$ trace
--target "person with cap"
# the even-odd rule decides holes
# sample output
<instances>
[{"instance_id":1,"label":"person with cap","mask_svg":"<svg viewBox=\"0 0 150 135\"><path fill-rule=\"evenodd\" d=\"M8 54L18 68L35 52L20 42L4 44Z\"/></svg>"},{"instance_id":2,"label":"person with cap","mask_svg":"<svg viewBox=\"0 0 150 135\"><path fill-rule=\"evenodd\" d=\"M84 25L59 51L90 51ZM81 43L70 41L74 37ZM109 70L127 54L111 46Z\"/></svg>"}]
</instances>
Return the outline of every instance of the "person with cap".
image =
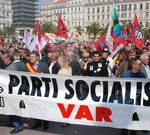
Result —
<instances>
[{"instance_id":1,"label":"person with cap","mask_svg":"<svg viewBox=\"0 0 150 135\"><path fill-rule=\"evenodd\" d=\"M114 66L114 64L113 59L109 56L110 52L109 52L108 48L104 48L102 51L102 60L106 63L109 75L109 77L112 77L113 75L112 71Z\"/></svg>"}]
</instances>

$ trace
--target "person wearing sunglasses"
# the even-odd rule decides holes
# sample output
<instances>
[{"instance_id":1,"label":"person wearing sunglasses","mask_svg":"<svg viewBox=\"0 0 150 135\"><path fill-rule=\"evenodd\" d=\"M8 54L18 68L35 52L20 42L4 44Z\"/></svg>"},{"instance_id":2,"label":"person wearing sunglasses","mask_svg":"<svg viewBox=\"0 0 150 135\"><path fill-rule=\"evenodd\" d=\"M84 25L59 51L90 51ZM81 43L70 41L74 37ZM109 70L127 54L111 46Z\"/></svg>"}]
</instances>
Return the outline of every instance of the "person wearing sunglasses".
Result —
<instances>
[{"instance_id":1,"label":"person wearing sunglasses","mask_svg":"<svg viewBox=\"0 0 150 135\"><path fill-rule=\"evenodd\" d=\"M79 63L81 67L81 75L84 75L87 68L87 64L90 62L91 62L90 54L88 52L84 52L82 55L82 57L79 61Z\"/></svg>"}]
</instances>

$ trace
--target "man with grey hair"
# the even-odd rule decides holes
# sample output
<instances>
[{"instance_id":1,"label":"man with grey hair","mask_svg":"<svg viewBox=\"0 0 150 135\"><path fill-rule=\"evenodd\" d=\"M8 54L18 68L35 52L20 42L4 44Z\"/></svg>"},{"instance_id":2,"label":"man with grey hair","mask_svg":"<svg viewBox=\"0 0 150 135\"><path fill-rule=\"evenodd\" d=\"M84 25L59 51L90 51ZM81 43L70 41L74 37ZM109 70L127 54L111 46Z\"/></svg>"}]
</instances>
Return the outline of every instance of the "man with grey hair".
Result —
<instances>
[{"instance_id":1,"label":"man with grey hair","mask_svg":"<svg viewBox=\"0 0 150 135\"><path fill-rule=\"evenodd\" d=\"M20 61L20 57L18 53L16 52L15 51L14 55L7 54L4 59L4 63L6 64L6 68L4 69L8 70L17 71L22 71L27 72L28 70L26 66L23 62ZM19 132L23 131L23 125L19 116L13 115L11 116L10 117L10 122L13 124L11 125L15 128L9 133L11 134L15 134Z\"/></svg>"},{"instance_id":2,"label":"man with grey hair","mask_svg":"<svg viewBox=\"0 0 150 135\"><path fill-rule=\"evenodd\" d=\"M7 70L12 70L19 71L23 71L27 72L28 70L26 66L20 59L20 57L18 53L14 53L13 57L14 59L12 63L7 67Z\"/></svg>"},{"instance_id":3,"label":"man with grey hair","mask_svg":"<svg viewBox=\"0 0 150 135\"><path fill-rule=\"evenodd\" d=\"M141 54L140 58L142 63L141 73L142 72L143 72L146 78L150 78L150 68L148 64L149 64L149 58L148 54Z\"/></svg>"}]
</instances>

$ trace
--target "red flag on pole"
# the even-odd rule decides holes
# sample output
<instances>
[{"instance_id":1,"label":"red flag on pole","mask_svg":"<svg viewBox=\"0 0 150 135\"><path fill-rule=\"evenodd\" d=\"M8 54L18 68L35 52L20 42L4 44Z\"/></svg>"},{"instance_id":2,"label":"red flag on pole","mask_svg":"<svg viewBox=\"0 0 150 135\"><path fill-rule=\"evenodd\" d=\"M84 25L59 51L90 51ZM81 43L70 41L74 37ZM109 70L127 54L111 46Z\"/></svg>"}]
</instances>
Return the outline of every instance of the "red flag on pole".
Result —
<instances>
[{"instance_id":1,"label":"red flag on pole","mask_svg":"<svg viewBox=\"0 0 150 135\"><path fill-rule=\"evenodd\" d=\"M42 34L40 24L38 20L36 20L36 33L37 35L41 35Z\"/></svg>"},{"instance_id":2,"label":"red flag on pole","mask_svg":"<svg viewBox=\"0 0 150 135\"><path fill-rule=\"evenodd\" d=\"M93 43L96 49L99 51L103 50L106 46L107 48L107 44L105 42L106 34L103 34L102 36Z\"/></svg>"},{"instance_id":3,"label":"red flag on pole","mask_svg":"<svg viewBox=\"0 0 150 135\"><path fill-rule=\"evenodd\" d=\"M68 38L67 29L67 28L64 22L63 21L61 16L58 17L58 22L56 31L55 35L59 37L66 38Z\"/></svg>"},{"instance_id":4,"label":"red flag on pole","mask_svg":"<svg viewBox=\"0 0 150 135\"><path fill-rule=\"evenodd\" d=\"M139 49L142 50L142 49L144 45L144 40L141 38L143 38L140 26L138 19L136 14L135 13L134 19L132 32L131 39L132 43Z\"/></svg>"},{"instance_id":5,"label":"red flag on pole","mask_svg":"<svg viewBox=\"0 0 150 135\"><path fill-rule=\"evenodd\" d=\"M131 39L130 38L130 28L129 23L126 23L126 25L122 33L123 40L123 44L124 46L128 46L128 44L129 44Z\"/></svg>"}]
</instances>

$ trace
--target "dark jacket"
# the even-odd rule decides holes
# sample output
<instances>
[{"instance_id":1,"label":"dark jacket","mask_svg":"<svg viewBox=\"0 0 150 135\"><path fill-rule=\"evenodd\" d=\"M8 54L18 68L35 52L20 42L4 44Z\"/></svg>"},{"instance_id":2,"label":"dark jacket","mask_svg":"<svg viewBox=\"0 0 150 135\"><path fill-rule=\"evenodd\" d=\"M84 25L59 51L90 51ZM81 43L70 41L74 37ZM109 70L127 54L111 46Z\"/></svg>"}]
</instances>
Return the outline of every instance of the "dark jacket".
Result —
<instances>
[{"instance_id":1,"label":"dark jacket","mask_svg":"<svg viewBox=\"0 0 150 135\"><path fill-rule=\"evenodd\" d=\"M104 77L108 77L108 71L107 66L105 62L96 62L94 61L87 64L87 69L85 73L86 76L95 76Z\"/></svg>"},{"instance_id":2,"label":"dark jacket","mask_svg":"<svg viewBox=\"0 0 150 135\"><path fill-rule=\"evenodd\" d=\"M43 73L49 73L49 71L48 64L42 61L41 62L40 60L37 68L38 72Z\"/></svg>"}]
</instances>

